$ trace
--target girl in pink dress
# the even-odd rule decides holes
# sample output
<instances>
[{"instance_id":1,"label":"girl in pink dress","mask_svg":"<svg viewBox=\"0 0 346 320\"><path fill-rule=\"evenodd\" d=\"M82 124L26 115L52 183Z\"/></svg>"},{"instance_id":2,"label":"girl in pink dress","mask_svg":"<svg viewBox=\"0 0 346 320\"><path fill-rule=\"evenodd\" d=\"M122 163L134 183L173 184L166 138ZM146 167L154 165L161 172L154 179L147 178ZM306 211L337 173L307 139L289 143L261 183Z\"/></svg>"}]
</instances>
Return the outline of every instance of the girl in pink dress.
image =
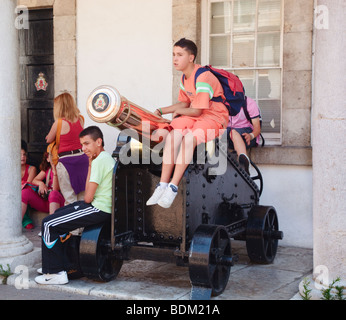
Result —
<instances>
[{"instance_id":1,"label":"girl in pink dress","mask_svg":"<svg viewBox=\"0 0 346 320\"><path fill-rule=\"evenodd\" d=\"M27 185L22 191L22 215L24 216L28 205L32 208L39 211L44 212L51 214L55 212L56 209L64 205L64 199L62 195L59 191L59 185L57 177L56 170L55 166L50 164L50 156L45 151L42 162L40 166L40 172L33 180L31 186ZM37 192L32 187L32 185L37 186Z\"/></svg>"}]
</instances>

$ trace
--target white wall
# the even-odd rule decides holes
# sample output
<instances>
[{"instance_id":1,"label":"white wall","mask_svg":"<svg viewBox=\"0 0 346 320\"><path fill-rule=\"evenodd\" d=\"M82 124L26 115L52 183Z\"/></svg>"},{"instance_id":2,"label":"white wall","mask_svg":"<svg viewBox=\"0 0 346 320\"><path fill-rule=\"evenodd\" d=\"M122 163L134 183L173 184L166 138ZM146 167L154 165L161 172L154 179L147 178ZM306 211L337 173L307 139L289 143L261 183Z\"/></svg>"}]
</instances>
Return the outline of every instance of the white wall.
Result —
<instances>
[{"instance_id":1,"label":"white wall","mask_svg":"<svg viewBox=\"0 0 346 320\"><path fill-rule=\"evenodd\" d=\"M97 124L90 119L86 112L86 101L91 91L98 86L107 84L115 87L124 96L129 100L149 110L153 111L158 107L172 104L172 0L150 0L143 1L133 0L77 0L77 97L78 105L86 120L86 126L93 125L98 125L104 133L105 143L105 149L111 153L115 147L118 130L105 124Z\"/></svg>"},{"instance_id":2,"label":"white wall","mask_svg":"<svg viewBox=\"0 0 346 320\"><path fill-rule=\"evenodd\" d=\"M279 229L284 232L284 239L279 241L279 245L285 245L309 248L313 248L312 212L312 168L307 166L282 166L260 165L259 167L263 177L264 185L263 192L260 199L260 205L270 205L274 206L277 212L279 223Z\"/></svg>"}]
</instances>

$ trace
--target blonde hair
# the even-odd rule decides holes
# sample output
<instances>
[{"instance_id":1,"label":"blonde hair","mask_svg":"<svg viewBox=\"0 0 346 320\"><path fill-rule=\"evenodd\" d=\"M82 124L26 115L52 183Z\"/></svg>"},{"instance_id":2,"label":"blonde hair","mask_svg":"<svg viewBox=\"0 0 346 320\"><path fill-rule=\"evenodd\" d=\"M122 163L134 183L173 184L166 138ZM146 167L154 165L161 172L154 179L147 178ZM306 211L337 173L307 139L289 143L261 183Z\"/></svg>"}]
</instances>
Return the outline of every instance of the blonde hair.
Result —
<instances>
[{"instance_id":1,"label":"blonde hair","mask_svg":"<svg viewBox=\"0 0 346 320\"><path fill-rule=\"evenodd\" d=\"M70 122L74 122L76 118L80 115L80 111L77 106L74 99L71 94L70 94L66 92L57 96L54 100L54 108L53 110L54 120L56 120L60 118L64 118Z\"/></svg>"}]
</instances>

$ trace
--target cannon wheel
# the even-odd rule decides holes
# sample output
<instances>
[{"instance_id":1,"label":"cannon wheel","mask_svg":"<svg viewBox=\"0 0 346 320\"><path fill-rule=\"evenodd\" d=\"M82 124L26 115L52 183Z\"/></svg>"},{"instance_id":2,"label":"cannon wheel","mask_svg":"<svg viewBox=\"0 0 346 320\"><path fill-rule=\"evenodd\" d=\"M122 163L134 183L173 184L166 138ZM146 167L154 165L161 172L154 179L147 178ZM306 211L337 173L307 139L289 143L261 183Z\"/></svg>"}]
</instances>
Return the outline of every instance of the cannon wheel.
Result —
<instances>
[{"instance_id":1,"label":"cannon wheel","mask_svg":"<svg viewBox=\"0 0 346 320\"><path fill-rule=\"evenodd\" d=\"M121 268L123 261L115 258L110 249L110 237L111 235L109 223L105 223L88 227L85 228L81 236L80 249L80 264L83 274L89 278L105 281L105 282L113 280L118 274Z\"/></svg>"},{"instance_id":2,"label":"cannon wheel","mask_svg":"<svg viewBox=\"0 0 346 320\"><path fill-rule=\"evenodd\" d=\"M195 231L191 244L189 254L189 273L192 286L191 298L193 299L193 292L194 288L209 288L209 299L211 295L216 296L222 293L227 285L230 273L231 261L231 243L226 229L222 226L202 224ZM202 299L206 299L208 297L202 297Z\"/></svg>"},{"instance_id":3,"label":"cannon wheel","mask_svg":"<svg viewBox=\"0 0 346 320\"><path fill-rule=\"evenodd\" d=\"M265 264L272 263L276 255L278 243L278 240L283 238L283 233L278 230L278 220L276 211L273 207L267 206L254 206L249 213L248 217L246 233L246 246L248 255L251 261L258 263Z\"/></svg>"}]
</instances>

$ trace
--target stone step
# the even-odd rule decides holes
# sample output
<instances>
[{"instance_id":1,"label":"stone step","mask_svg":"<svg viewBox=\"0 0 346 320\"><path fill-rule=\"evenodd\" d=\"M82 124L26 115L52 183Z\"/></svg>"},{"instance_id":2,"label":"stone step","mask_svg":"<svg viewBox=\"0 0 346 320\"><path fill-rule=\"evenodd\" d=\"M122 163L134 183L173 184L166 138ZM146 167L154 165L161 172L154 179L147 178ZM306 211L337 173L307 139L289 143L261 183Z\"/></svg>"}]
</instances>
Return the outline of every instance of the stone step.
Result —
<instances>
[{"instance_id":1,"label":"stone step","mask_svg":"<svg viewBox=\"0 0 346 320\"><path fill-rule=\"evenodd\" d=\"M30 209L29 214L29 215L32 220L35 227L39 229L41 227L42 221L45 217L49 215L48 213L43 212L32 209Z\"/></svg>"}]
</instances>

